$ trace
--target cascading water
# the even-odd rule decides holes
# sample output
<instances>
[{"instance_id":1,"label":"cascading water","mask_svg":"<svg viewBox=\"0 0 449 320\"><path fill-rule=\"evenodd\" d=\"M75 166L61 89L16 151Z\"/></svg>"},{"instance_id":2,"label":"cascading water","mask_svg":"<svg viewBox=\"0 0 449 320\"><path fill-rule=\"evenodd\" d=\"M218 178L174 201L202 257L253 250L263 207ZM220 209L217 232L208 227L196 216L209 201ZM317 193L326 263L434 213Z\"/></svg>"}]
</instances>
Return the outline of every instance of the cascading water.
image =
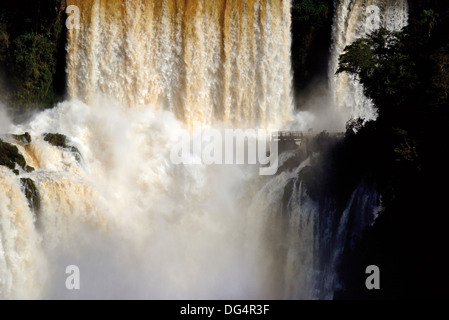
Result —
<instances>
[{"instance_id":1,"label":"cascading water","mask_svg":"<svg viewBox=\"0 0 449 320\"><path fill-rule=\"evenodd\" d=\"M298 173L310 164L307 158L291 170L283 169L274 177L260 177L257 170L243 166L174 165L170 160L170 152L181 136L198 126L281 128L291 119L290 0L227 1L223 0L109 1L67 1L80 8L80 28L69 31L67 64L68 90L72 99L37 115L27 123L9 126L7 132L18 134L29 132L32 141L19 141L10 136L1 136L2 140L16 146L34 172L19 169L18 175L0 165L0 299L25 298L258 299L330 299L338 283L335 274L335 265L341 250L350 238L373 220L378 206L378 195L363 184L356 189L343 212L336 212L332 205L323 206L310 199ZM363 8L353 3L345 9L342 3L337 10L333 61L352 37L363 35L346 28L350 16L352 29L364 21ZM32 211L24 193L23 178L32 179L39 191L40 207ZM65 287L68 265L78 265L81 276L81 289L70 291ZM68 137L68 147L53 146L45 140L45 134L58 132ZM358 92L348 82L337 80L345 92ZM280 153L280 166L290 160L295 152ZM374 1L383 9L397 6L384 1ZM77 157L71 146L77 147L81 156Z\"/></svg>"},{"instance_id":2,"label":"cascading water","mask_svg":"<svg viewBox=\"0 0 449 320\"><path fill-rule=\"evenodd\" d=\"M69 34L68 61L67 65L69 94L88 103L99 94L114 98L126 106L152 105L157 108L170 110L191 127L209 125L222 121L239 126L250 127L258 126L278 129L290 118L292 109L290 48L291 44L290 27L290 1L270 1L266 0L234 1L217 0L115 1L82 0L67 2L80 8L80 30L73 29Z\"/></svg>"},{"instance_id":3,"label":"cascading water","mask_svg":"<svg viewBox=\"0 0 449 320\"><path fill-rule=\"evenodd\" d=\"M2 205L1 209L2 241L2 298L189 298L199 299L246 298L289 298L275 279L284 274L282 262L275 259L275 251L271 250L263 230L268 226L263 221L279 200L278 191L258 190L265 179L258 175L258 170L245 170L237 166L174 165L170 161L170 151L180 135L189 133L170 111L130 110L119 105L97 102L91 107L74 100L42 113L29 123L11 128L16 132L29 132L32 139L31 143L21 143L3 136L3 140L15 144L35 171L30 173L22 172L17 177L7 169L2 169ZM29 207L18 178L30 178L36 183L41 200L40 209L34 213ZM71 151L50 145L44 139L44 132L58 132L70 137L70 144L76 146L82 155L79 162ZM65 267L76 264L81 270L81 291L70 291L65 288ZM256 206L252 200L256 195L259 200Z\"/></svg>"},{"instance_id":4,"label":"cascading water","mask_svg":"<svg viewBox=\"0 0 449 320\"><path fill-rule=\"evenodd\" d=\"M344 52L344 48L352 43L357 39L365 36L378 28L383 27L391 31L399 31L408 24L408 0L337 0L335 3L335 14L332 34L333 40L329 70L330 86L336 108L345 116L345 120L361 118L365 120L373 120L377 118L377 111L374 105L363 93L363 87L355 77L346 73L335 75L338 68L338 60L340 55Z\"/></svg>"},{"instance_id":5,"label":"cascading water","mask_svg":"<svg viewBox=\"0 0 449 320\"><path fill-rule=\"evenodd\" d=\"M182 136L198 126L280 128L289 120L292 112L290 48L290 1L183 1L67 1L80 8L80 29L69 30L67 62L68 92L72 99L37 115L27 123L9 126L7 132L19 134L29 132L31 141L20 141L10 136L2 136L2 140L18 148L33 172L20 171L17 176L2 167L2 204L0 208L1 228L10 230L1 233L0 298L186 298L199 299L294 298L299 293L284 289L298 271L286 271L283 261L279 260L267 234L283 239L281 231L269 226L282 198L283 186L262 188L270 179L258 175L258 170L240 166L175 165L170 160L170 152ZM38 210L31 210L24 195L21 178L31 179L39 190L40 205ZM77 264L81 273L81 290L68 291L65 286L65 267ZM65 134L69 147L51 145L46 139L46 133ZM289 257L289 270L295 267L294 257ZM81 156L77 158L71 147L77 147Z\"/></svg>"}]
</instances>

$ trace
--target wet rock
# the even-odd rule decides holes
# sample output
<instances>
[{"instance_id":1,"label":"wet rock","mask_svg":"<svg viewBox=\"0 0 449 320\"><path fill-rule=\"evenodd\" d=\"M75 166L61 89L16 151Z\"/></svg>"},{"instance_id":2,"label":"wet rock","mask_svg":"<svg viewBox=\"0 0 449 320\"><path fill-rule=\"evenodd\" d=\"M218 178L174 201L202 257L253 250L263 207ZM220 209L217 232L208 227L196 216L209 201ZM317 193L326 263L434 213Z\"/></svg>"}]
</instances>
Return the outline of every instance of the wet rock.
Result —
<instances>
[{"instance_id":1,"label":"wet rock","mask_svg":"<svg viewBox=\"0 0 449 320\"><path fill-rule=\"evenodd\" d=\"M81 162L81 154L79 150L75 147L70 145L68 139L65 135L56 133L46 133L44 136L44 140L54 146L62 148L72 153L79 164L80 160Z\"/></svg>"},{"instance_id":2,"label":"wet rock","mask_svg":"<svg viewBox=\"0 0 449 320\"><path fill-rule=\"evenodd\" d=\"M12 135L10 136L16 140L16 141L21 142L27 144L31 143L32 139L29 133L27 132L23 133L25 134L19 135Z\"/></svg>"},{"instance_id":3,"label":"wet rock","mask_svg":"<svg viewBox=\"0 0 449 320\"><path fill-rule=\"evenodd\" d=\"M27 172L35 171L33 167L27 165L25 159L21 153L20 155L19 149L13 145L0 140L0 165L8 167L10 169L18 176L19 172L16 168L16 164L17 165Z\"/></svg>"},{"instance_id":4,"label":"wet rock","mask_svg":"<svg viewBox=\"0 0 449 320\"><path fill-rule=\"evenodd\" d=\"M38 190L33 180L28 178L20 178L21 182L24 189L24 192L29 204L30 208L36 213L40 208L40 199Z\"/></svg>"}]
</instances>

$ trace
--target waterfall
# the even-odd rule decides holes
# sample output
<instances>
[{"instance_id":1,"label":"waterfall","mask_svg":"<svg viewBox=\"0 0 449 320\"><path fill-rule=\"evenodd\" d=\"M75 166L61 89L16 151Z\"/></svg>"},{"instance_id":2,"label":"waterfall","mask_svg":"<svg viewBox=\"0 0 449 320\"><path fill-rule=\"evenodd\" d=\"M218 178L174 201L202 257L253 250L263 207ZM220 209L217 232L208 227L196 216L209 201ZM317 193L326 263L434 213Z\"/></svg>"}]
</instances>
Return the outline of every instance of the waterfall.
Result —
<instances>
[{"instance_id":1,"label":"waterfall","mask_svg":"<svg viewBox=\"0 0 449 320\"><path fill-rule=\"evenodd\" d=\"M67 4L79 6L80 28L69 30L67 73L69 95L89 104L98 94L114 98L124 105L132 107L151 104L154 108L170 110L180 119L192 127L208 125L223 122L242 127L266 127L278 129L289 120L293 107L291 88L292 77L290 60L291 32L290 0L260 0L242 1L208 0L123 1L117 0L70 0Z\"/></svg>"},{"instance_id":2,"label":"waterfall","mask_svg":"<svg viewBox=\"0 0 449 320\"><path fill-rule=\"evenodd\" d=\"M202 127L248 127L281 129L292 119L290 44L290 0L227 1L223 0L70 0L67 4L79 7L79 28L69 29L67 52L68 100L35 115L25 123L11 124L5 132L19 135L29 133L26 140L1 133L0 139L16 148L33 171L16 166L16 172L0 165L0 299L104 299L125 298L148 299L331 299L338 284L336 265L341 250L351 238L374 220L378 204L378 194L363 183L355 190L342 212L337 212L329 199L318 202L309 197L307 188L298 176L311 163L310 159L298 160L291 169L282 169L276 176L262 177L254 167L237 165L175 165L170 160L170 153L181 136L189 136L193 145L197 138L190 135L191 129ZM348 1L338 1L333 31L334 41L330 72L338 109L352 117L374 118L375 111L363 95L361 85L345 74L334 78L339 53L355 39L366 34L365 25L368 5L377 5L373 20L393 30L402 27L407 21L407 1ZM66 289L66 266L79 266L81 290ZM38 191L39 207L31 205L23 178L33 182ZM296 152L289 150L279 154L279 168L296 157ZM48 141L48 133L59 133L65 137L59 145Z\"/></svg>"},{"instance_id":3,"label":"waterfall","mask_svg":"<svg viewBox=\"0 0 449 320\"><path fill-rule=\"evenodd\" d=\"M279 129L291 118L292 109L290 47L290 0L214 1L84 0L67 2L79 8L79 29L68 30L67 69L69 99L23 123L10 125L6 132L19 135L29 133L27 140L4 134L0 139L17 149L34 172L17 167L16 174L0 166L0 298L103 298L176 299L287 299L297 297L298 293L287 288L298 273L295 254L278 260L277 247L271 242L277 234L284 247L291 243L282 233L278 210L284 190L283 177L261 177L256 168L238 165L211 166L201 165L175 165L170 160L170 153L181 136L190 136L191 129L202 127L272 128ZM79 266L81 290L66 289L66 266ZM38 190L39 208L34 208L28 201L22 179L32 181ZM62 134L59 143L49 143L48 133ZM277 222L277 228L271 227L271 221Z\"/></svg>"},{"instance_id":4,"label":"waterfall","mask_svg":"<svg viewBox=\"0 0 449 320\"><path fill-rule=\"evenodd\" d=\"M367 120L373 120L377 118L377 111L371 100L366 97L363 92L363 87L354 75L350 75L346 73L335 75L338 68L338 60L340 55L344 52L344 48L352 43L357 39L366 36L378 28L383 27L391 31L399 31L408 24L408 0L338 0L335 3L335 12L332 35L333 40L329 70L330 85L335 107L349 119L361 118Z\"/></svg>"},{"instance_id":5,"label":"waterfall","mask_svg":"<svg viewBox=\"0 0 449 320\"><path fill-rule=\"evenodd\" d=\"M234 165L217 166L195 165L175 165L170 162L170 151L177 142L177 136L189 135L189 130L172 112L150 108L131 110L117 103L100 99L92 107L77 100L66 101L54 108L38 114L28 123L10 126L13 133L29 132L30 141L22 141L10 136L1 136L2 140L16 146L34 172L20 171L18 177L2 166L1 183L0 225L5 232L1 233L1 298L51 298L223 299L316 299L314 273L318 235L315 230L318 216L313 204L293 187L288 187L292 180L297 181L299 172L310 163L306 159L300 165L271 177L259 176L257 168ZM40 207L33 210L25 197L21 178L32 179L39 190ZM70 265L78 266L81 273L81 290L70 291L65 288L65 268ZM67 147L55 146L46 141L46 132L59 132L67 137ZM291 151L279 154L280 167L294 155ZM292 192L293 196L285 203L286 197Z\"/></svg>"}]
</instances>

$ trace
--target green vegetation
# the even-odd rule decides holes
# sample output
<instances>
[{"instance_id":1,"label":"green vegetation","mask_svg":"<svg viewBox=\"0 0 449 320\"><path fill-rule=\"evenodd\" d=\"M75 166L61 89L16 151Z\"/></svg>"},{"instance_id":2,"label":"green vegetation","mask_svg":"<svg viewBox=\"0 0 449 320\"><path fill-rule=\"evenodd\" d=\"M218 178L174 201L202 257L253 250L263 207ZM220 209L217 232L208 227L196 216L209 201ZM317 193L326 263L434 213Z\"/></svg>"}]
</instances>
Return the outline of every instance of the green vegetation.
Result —
<instances>
[{"instance_id":1,"label":"green vegetation","mask_svg":"<svg viewBox=\"0 0 449 320\"><path fill-rule=\"evenodd\" d=\"M54 100L54 93L51 88L56 68L56 63L54 55L55 49L55 44L49 38L39 34L30 33L21 35L14 40L11 46L10 66L10 71L14 75L12 84L16 90L13 95L14 102L19 105L25 105L34 102L39 102L50 106Z\"/></svg>"},{"instance_id":2,"label":"green vegetation","mask_svg":"<svg viewBox=\"0 0 449 320\"><path fill-rule=\"evenodd\" d=\"M23 155L21 155L17 147L17 146L12 145L1 140L0 141L0 165L5 166L12 170L18 176L19 172L16 168L16 163L20 167L27 172L31 172L34 171L34 168L27 165Z\"/></svg>"},{"instance_id":3,"label":"green vegetation","mask_svg":"<svg viewBox=\"0 0 449 320\"><path fill-rule=\"evenodd\" d=\"M11 1L0 4L0 69L2 77L3 86L0 90L0 100L7 103L12 107L13 115L34 108L50 107L62 97L65 87L65 32L63 15L66 1L60 0L45 0L41 1L26 0L22 1Z\"/></svg>"},{"instance_id":4,"label":"green vegetation","mask_svg":"<svg viewBox=\"0 0 449 320\"><path fill-rule=\"evenodd\" d=\"M44 135L44 140L51 144L51 145L65 149L72 153L75 157L75 158L78 162L78 164L81 160L81 154L79 150L75 147L68 144L68 140L66 136L61 134L53 133L48 133Z\"/></svg>"},{"instance_id":5,"label":"green vegetation","mask_svg":"<svg viewBox=\"0 0 449 320\"><path fill-rule=\"evenodd\" d=\"M48 133L44 135L44 140L55 146L65 148L67 148L67 138L65 135L59 134Z\"/></svg>"}]
</instances>

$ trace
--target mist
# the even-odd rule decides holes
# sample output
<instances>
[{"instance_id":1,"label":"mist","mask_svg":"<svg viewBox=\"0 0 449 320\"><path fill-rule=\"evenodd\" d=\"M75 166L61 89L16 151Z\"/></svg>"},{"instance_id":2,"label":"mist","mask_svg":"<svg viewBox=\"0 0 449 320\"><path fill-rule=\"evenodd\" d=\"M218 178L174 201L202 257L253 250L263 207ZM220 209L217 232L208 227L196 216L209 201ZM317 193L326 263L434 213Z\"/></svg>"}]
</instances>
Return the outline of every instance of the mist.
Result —
<instances>
[{"instance_id":1,"label":"mist","mask_svg":"<svg viewBox=\"0 0 449 320\"><path fill-rule=\"evenodd\" d=\"M5 134L10 132L10 125L11 127L12 122L7 111L7 109L6 105L0 102L0 134Z\"/></svg>"},{"instance_id":2,"label":"mist","mask_svg":"<svg viewBox=\"0 0 449 320\"><path fill-rule=\"evenodd\" d=\"M47 266L41 277L48 280L36 296L40 298L69 299L139 298L144 299L246 299L291 298L299 293L285 292L284 284L292 280L287 272L287 262L277 258L276 248L270 243L275 239L290 242L300 235L294 233L292 238L283 234L276 209L283 196L285 180L297 173L282 174L278 177L260 177L257 169L234 165L211 166L199 165L174 165L169 161L171 148L178 142L179 137L190 132L171 112L154 110L151 106L131 110L111 100L98 99L93 107L76 100L63 102L55 108L38 114L29 123L13 126L13 132L30 132L32 141L27 148L19 147L27 160L37 170L29 175L38 185L42 207L35 217L27 207L25 216L35 227L34 233L41 239L32 250L25 240L23 250L39 252L39 263ZM70 144L78 148L83 156L79 164L71 153L50 145L41 138L45 132L57 132L67 135ZM65 268L70 265L78 265L81 276L81 289L72 291L65 288ZM20 286L15 286L9 294L19 296Z\"/></svg>"},{"instance_id":3,"label":"mist","mask_svg":"<svg viewBox=\"0 0 449 320\"><path fill-rule=\"evenodd\" d=\"M344 132L346 129L346 122L352 118L350 114L341 111L336 108L335 101L332 93L329 87L329 83L327 79L320 78L312 81L306 89L301 92L301 95L296 98L297 104L295 109L296 111L291 122L287 126L287 130L302 131L306 132L311 129L315 133L324 131L333 132Z\"/></svg>"}]
</instances>

